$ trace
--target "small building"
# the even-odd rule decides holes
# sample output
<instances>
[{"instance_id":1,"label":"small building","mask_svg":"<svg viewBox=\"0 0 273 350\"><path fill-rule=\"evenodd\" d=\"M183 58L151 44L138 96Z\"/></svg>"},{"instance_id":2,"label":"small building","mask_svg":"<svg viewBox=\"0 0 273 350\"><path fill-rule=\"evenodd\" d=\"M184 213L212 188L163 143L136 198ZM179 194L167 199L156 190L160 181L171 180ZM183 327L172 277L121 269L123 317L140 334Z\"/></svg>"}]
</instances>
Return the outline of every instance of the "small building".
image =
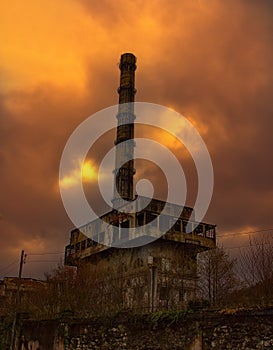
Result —
<instances>
[{"instance_id":1,"label":"small building","mask_svg":"<svg viewBox=\"0 0 273 350\"><path fill-rule=\"evenodd\" d=\"M4 277L4 279L0 281L0 313L2 314L7 312L14 308L15 298L16 300L16 295L18 287L18 277ZM30 278L20 278L20 295L21 299L23 299L30 296L34 293L38 293L41 289L46 287L47 283L41 280Z\"/></svg>"},{"instance_id":2,"label":"small building","mask_svg":"<svg viewBox=\"0 0 273 350\"><path fill-rule=\"evenodd\" d=\"M136 59L134 55L128 53L121 55L120 68L121 72L119 92L119 103L121 107L117 116L118 121L116 145L116 184L114 193L113 204L114 209L86 225L72 230L70 238L70 244L65 247L65 264L81 268L88 265L91 270L101 277L96 280L98 293L95 301L99 306L100 310L110 310L133 309L140 312L171 309L184 309L190 300L195 300L197 291L197 254L203 251L214 248L216 243L216 225L201 222L197 224L194 220L194 212L192 207L183 207L156 199L151 200L145 197L138 196L136 202L133 193L133 177L135 173L133 157L134 147L134 142L126 143L127 150L122 145L123 141L134 140L134 116L132 110L124 112L123 104L134 102L134 96L136 91L134 86L136 65ZM120 202L120 197L127 202ZM145 209L138 210L138 206ZM129 211L128 206L133 206Z\"/></svg>"}]
</instances>

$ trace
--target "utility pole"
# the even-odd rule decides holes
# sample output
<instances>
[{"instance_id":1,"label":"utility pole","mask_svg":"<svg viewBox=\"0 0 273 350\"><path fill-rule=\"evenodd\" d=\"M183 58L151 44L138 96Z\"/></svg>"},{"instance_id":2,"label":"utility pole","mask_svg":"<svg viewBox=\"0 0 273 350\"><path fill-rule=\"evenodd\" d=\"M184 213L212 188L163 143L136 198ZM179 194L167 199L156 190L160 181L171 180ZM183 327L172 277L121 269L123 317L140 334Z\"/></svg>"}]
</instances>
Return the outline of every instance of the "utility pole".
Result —
<instances>
[{"instance_id":1,"label":"utility pole","mask_svg":"<svg viewBox=\"0 0 273 350\"><path fill-rule=\"evenodd\" d=\"M23 249L21 253L21 254L19 271L17 283L17 287L15 300L14 315L11 333L11 335L10 350L14 350L15 336L15 332L17 320L17 311L19 303L20 295L20 290L22 271L24 262L25 254Z\"/></svg>"},{"instance_id":2,"label":"utility pole","mask_svg":"<svg viewBox=\"0 0 273 350\"><path fill-rule=\"evenodd\" d=\"M149 308L151 312L154 312L154 307L155 289L155 269L154 260L153 256L149 255L148 258L148 264L150 271L150 303Z\"/></svg>"}]
</instances>

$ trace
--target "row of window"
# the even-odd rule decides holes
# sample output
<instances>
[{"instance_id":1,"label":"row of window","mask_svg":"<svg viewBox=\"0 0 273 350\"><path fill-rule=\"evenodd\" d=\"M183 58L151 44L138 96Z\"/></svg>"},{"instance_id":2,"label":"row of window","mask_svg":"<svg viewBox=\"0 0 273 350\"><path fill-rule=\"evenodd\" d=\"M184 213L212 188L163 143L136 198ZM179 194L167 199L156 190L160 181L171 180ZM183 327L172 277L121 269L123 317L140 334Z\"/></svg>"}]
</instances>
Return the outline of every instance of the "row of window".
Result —
<instances>
[{"instance_id":1,"label":"row of window","mask_svg":"<svg viewBox=\"0 0 273 350\"><path fill-rule=\"evenodd\" d=\"M167 212L170 212L170 216L172 211L175 211L179 209L180 212L181 208L180 206L162 202L152 202L149 207L150 210L154 212L160 213L163 209L164 207ZM184 207L182 213L182 217L189 218L193 211L193 209L189 207Z\"/></svg>"},{"instance_id":2,"label":"row of window","mask_svg":"<svg viewBox=\"0 0 273 350\"><path fill-rule=\"evenodd\" d=\"M146 212L146 220L143 213L138 214L137 218L137 222L138 226L142 226L145 224L151 223L152 227L158 228L164 232L170 229L170 231L187 233L187 227L190 223L188 221L179 219L175 221L175 219L167 215L159 215L159 224L157 219L158 215L150 212ZM214 238L215 230L213 226L204 224L200 224L193 230L194 234L199 235L204 235L209 238Z\"/></svg>"},{"instance_id":3,"label":"row of window","mask_svg":"<svg viewBox=\"0 0 273 350\"><path fill-rule=\"evenodd\" d=\"M166 231L187 233L187 226L189 223L188 221L179 219L176 222L174 218L166 215L160 215L158 221L158 215L150 212L142 212L137 215L137 226L141 227L146 224L151 223L152 227L157 228L164 232ZM71 245L71 254L76 253L92 246L96 246L98 243L105 244L105 232L103 231L93 235L93 239L88 239ZM122 228L126 229L130 227L130 220L126 220L120 223L118 221L114 223L113 230L112 243L118 242L120 240L129 240L129 230L122 230ZM193 231L195 235L206 236L204 237L215 239L215 229L213 226L204 224L199 224ZM101 224L100 222L96 222L94 227L95 231L99 231ZM168 229L172 226L170 230Z\"/></svg>"},{"instance_id":4,"label":"row of window","mask_svg":"<svg viewBox=\"0 0 273 350\"><path fill-rule=\"evenodd\" d=\"M77 253L86 249L90 247L94 247L98 245L99 244L105 244L105 232L100 232L100 233L93 235L93 239L89 238L80 242L78 242L67 247L67 254L65 255L69 255ZM125 240L129 239L129 232L126 230L119 230L119 227L124 228L129 228L129 220L127 220L123 222L118 226L113 226L113 235L112 242L114 243L119 241L120 240Z\"/></svg>"}]
</instances>

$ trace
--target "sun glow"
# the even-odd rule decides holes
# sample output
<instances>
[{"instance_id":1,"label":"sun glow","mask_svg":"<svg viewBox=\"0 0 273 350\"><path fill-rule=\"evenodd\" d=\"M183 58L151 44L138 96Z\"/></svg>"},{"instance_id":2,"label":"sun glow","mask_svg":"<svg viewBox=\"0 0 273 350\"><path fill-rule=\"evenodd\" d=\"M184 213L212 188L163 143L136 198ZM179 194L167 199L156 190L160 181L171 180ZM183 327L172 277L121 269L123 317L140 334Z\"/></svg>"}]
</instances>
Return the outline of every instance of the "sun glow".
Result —
<instances>
[{"instance_id":1,"label":"sun glow","mask_svg":"<svg viewBox=\"0 0 273 350\"><path fill-rule=\"evenodd\" d=\"M74 169L66 176L61 179L60 178L59 185L60 187L66 189L73 187L77 185L81 182L85 183L92 182L96 181L98 176L98 170L96 164L91 160L87 160L82 164L80 160L79 159Z\"/></svg>"},{"instance_id":2,"label":"sun glow","mask_svg":"<svg viewBox=\"0 0 273 350\"><path fill-rule=\"evenodd\" d=\"M82 167L82 178L83 182L91 182L97 179L98 173L96 165L91 161L90 160L85 162L84 163Z\"/></svg>"}]
</instances>

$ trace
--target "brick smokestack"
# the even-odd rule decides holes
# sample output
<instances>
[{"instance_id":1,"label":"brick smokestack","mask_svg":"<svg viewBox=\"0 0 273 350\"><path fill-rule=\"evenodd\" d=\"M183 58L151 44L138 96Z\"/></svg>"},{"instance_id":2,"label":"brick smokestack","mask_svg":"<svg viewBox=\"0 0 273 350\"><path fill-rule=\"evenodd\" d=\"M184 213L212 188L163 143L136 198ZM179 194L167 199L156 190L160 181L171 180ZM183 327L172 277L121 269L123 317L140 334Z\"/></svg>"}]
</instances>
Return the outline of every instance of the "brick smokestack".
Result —
<instances>
[{"instance_id":1,"label":"brick smokestack","mask_svg":"<svg viewBox=\"0 0 273 350\"><path fill-rule=\"evenodd\" d=\"M123 200L130 201L134 199L134 190L133 177L135 173L133 155L134 157L134 121L135 117L133 104L136 92L135 85L136 57L130 53L125 53L121 55L119 67L121 72L120 77L120 87L118 88L119 100L119 107L117 117L118 122L116 140L115 139L116 151L115 169L114 172L116 176L116 185L114 188L113 206L118 207L120 202L117 197L117 191ZM123 141L127 141L126 145L124 145ZM132 160L128 160L131 156Z\"/></svg>"}]
</instances>

